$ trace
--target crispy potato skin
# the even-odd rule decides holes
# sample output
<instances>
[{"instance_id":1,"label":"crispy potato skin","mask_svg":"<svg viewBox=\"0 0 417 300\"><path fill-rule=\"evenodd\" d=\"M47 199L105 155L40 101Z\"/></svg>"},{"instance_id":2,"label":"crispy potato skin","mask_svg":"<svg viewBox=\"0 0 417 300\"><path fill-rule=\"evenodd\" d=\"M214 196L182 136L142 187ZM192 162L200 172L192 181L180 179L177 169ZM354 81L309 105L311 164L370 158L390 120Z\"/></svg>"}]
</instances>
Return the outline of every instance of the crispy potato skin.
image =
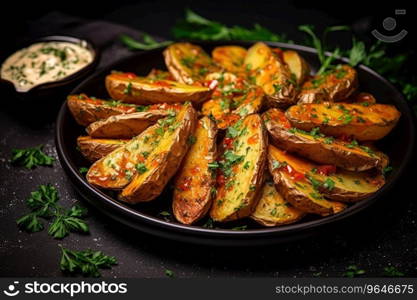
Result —
<instances>
[{"instance_id":1,"label":"crispy potato skin","mask_svg":"<svg viewBox=\"0 0 417 300\"><path fill-rule=\"evenodd\" d=\"M283 163L278 155L282 151L269 144L268 151L268 164L269 170L272 176L278 192L294 207L304 212L323 215L333 214L333 206L331 202L324 199L322 195L313 189L313 186L306 180L297 180L290 175L284 168L276 168L274 165L276 161ZM315 197L311 196L315 194Z\"/></svg>"},{"instance_id":2,"label":"crispy potato skin","mask_svg":"<svg viewBox=\"0 0 417 300\"><path fill-rule=\"evenodd\" d=\"M153 151L156 146L160 141L162 136L158 133L158 129L163 127L159 124L155 124L144 131L139 135L128 142L94 163L89 170L86 177L88 182L93 185L106 189L112 189L119 190L125 187L132 179L134 175L137 172L136 165L145 161L147 155Z\"/></svg>"},{"instance_id":3,"label":"crispy potato skin","mask_svg":"<svg viewBox=\"0 0 417 300\"><path fill-rule=\"evenodd\" d=\"M144 162L145 172L135 174L131 182L123 190L119 195L119 200L133 204L136 203L150 201L154 199L161 193L165 186L181 165L181 162L189 147L187 140L193 131L194 132L197 114L191 105L185 105L182 110L178 113L174 123L175 130L166 130L159 144L149 155Z\"/></svg>"},{"instance_id":4,"label":"crispy potato skin","mask_svg":"<svg viewBox=\"0 0 417 300\"><path fill-rule=\"evenodd\" d=\"M266 161L266 155L267 135L262 123L260 116L255 113L246 117L239 127L235 125L235 129L239 131L239 135L234 138L233 149L228 148L224 150L220 159L226 163L229 161L226 157L226 153L230 156L235 157L240 156L241 160L230 167L232 173L227 177L220 173L217 180L218 183L216 197L211 208L210 215L213 220L223 222L235 220L249 216L255 208L259 200L263 183L264 175L264 168ZM228 137L223 140L223 145L230 145L226 140Z\"/></svg>"},{"instance_id":5,"label":"crispy potato skin","mask_svg":"<svg viewBox=\"0 0 417 300\"><path fill-rule=\"evenodd\" d=\"M156 123L156 121L168 115L168 111L156 110L152 110L145 112L138 112L130 114L112 116L104 120L97 121L89 125L86 130L89 135L94 138L126 139L129 139L139 134L152 125Z\"/></svg>"},{"instance_id":6,"label":"crispy potato skin","mask_svg":"<svg viewBox=\"0 0 417 300\"><path fill-rule=\"evenodd\" d=\"M147 78L153 80L166 80L175 81L175 79L172 75L172 74L167 71L162 70L153 68L150 72L146 77Z\"/></svg>"},{"instance_id":7,"label":"crispy potato skin","mask_svg":"<svg viewBox=\"0 0 417 300\"><path fill-rule=\"evenodd\" d=\"M292 106L286 112L286 116L293 126L302 130L309 131L316 127L318 127L322 133L336 137L341 136L345 136L352 137L359 141L372 141L381 139L389 133L396 125L401 114L393 105L377 104L366 106L359 104L352 104L342 103L338 104L328 103L324 104L301 104Z\"/></svg>"},{"instance_id":8,"label":"crispy potato skin","mask_svg":"<svg viewBox=\"0 0 417 300\"><path fill-rule=\"evenodd\" d=\"M267 103L268 107L279 107L284 108L296 103L296 87L290 71L287 65L283 62L282 58L274 53L271 48L262 42L258 42L248 50L245 60L245 67L249 72L250 76L255 78L255 81L258 86L262 87L266 95Z\"/></svg>"},{"instance_id":9,"label":"crispy potato skin","mask_svg":"<svg viewBox=\"0 0 417 300\"><path fill-rule=\"evenodd\" d=\"M280 226L296 222L302 218L305 214L305 213L293 207L278 193L276 189L272 183L266 182L262 189L262 194L258 203L255 210L250 217L260 224L267 227Z\"/></svg>"},{"instance_id":10,"label":"crispy potato skin","mask_svg":"<svg viewBox=\"0 0 417 300\"><path fill-rule=\"evenodd\" d=\"M314 77L303 84L301 91L298 95L298 103L310 103L333 102L338 102L346 99L355 92L358 86L358 82L357 73L355 69L347 65L340 65L340 67L335 69L336 70L323 74L314 76Z\"/></svg>"},{"instance_id":11,"label":"crispy potato skin","mask_svg":"<svg viewBox=\"0 0 417 300\"><path fill-rule=\"evenodd\" d=\"M127 103L139 104L141 105L167 103L181 103L189 101L195 103L199 103L208 99L211 94L211 90L207 87L186 85L178 82L167 80L154 80L143 77L132 77L129 72L127 76L125 73L112 73L106 77L105 82L106 88L110 96L114 99Z\"/></svg>"},{"instance_id":12,"label":"crispy potato skin","mask_svg":"<svg viewBox=\"0 0 417 300\"><path fill-rule=\"evenodd\" d=\"M212 202L212 187L214 187L214 180L208 164L214 162L217 154L216 147L216 139L217 129L215 123L207 117L204 117L198 121L194 134L195 138L195 142L190 148L183 161L181 168L177 174L175 180L172 206L174 215L177 220L184 224L193 224L207 214Z\"/></svg>"},{"instance_id":13,"label":"crispy potato skin","mask_svg":"<svg viewBox=\"0 0 417 300\"><path fill-rule=\"evenodd\" d=\"M202 82L207 74L220 71L220 67L216 66L208 54L199 46L188 43L174 43L166 48L163 53L166 65L169 71L175 79L179 82L187 84L192 84Z\"/></svg>"},{"instance_id":14,"label":"crispy potato skin","mask_svg":"<svg viewBox=\"0 0 417 300\"><path fill-rule=\"evenodd\" d=\"M384 179L380 176L374 177L369 176L367 173L346 171L340 170L333 174L324 174L320 172L320 166L299 157L290 154L275 147L272 152L275 160L286 163L296 172L300 173L311 182L315 181L320 184L316 188L327 198L338 201L347 202L356 202L361 200L370 196L380 189L384 183ZM333 186L326 186L326 182L331 184ZM319 170L314 172L311 170Z\"/></svg>"},{"instance_id":15,"label":"crispy potato skin","mask_svg":"<svg viewBox=\"0 0 417 300\"><path fill-rule=\"evenodd\" d=\"M372 150L368 147L364 147L360 145L352 145L351 143L336 139L330 139L327 137L314 137L306 133L301 132L294 129L286 117L284 112L278 109L270 109L262 115L264 123L270 135L272 144L280 148L307 158L317 163L332 165L348 170L355 171L363 171L375 168L384 168L388 163L387 156L377 151Z\"/></svg>"},{"instance_id":16,"label":"crispy potato skin","mask_svg":"<svg viewBox=\"0 0 417 300\"><path fill-rule=\"evenodd\" d=\"M77 145L82 155L89 161L94 162L102 158L121 146L127 143L130 140L114 139L95 139L89 136L81 136L77 138Z\"/></svg>"},{"instance_id":17,"label":"crispy potato skin","mask_svg":"<svg viewBox=\"0 0 417 300\"><path fill-rule=\"evenodd\" d=\"M283 61L287 64L290 71L292 73L296 76L297 83L300 87L308 77L310 73L310 68L308 64L298 53L298 52L291 50L287 50L282 52Z\"/></svg>"},{"instance_id":18,"label":"crispy potato skin","mask_svg":"<svg viewBox=\"0 0 417 300\"><path fill-rule=\"evenodd\" d=\"M67 98L67 105L70 111L78 124L83 126L87 126L92 123L102 119L105 119L111 116L116 115L127 114L132 113L137 111L136 106L123 104L120 103L114 104L110 101L108 101L97 99L93 99L84 94L78 95L69 95Z\"/></svg>"},{"instance_id":19,"label":"crispy potato skin","mask_svg":"<svg viewBox=\"0 0 417 300\"><path fill-rule=\"evenodd\" d=\"M212 56L215 63L222 67L226 70L233 73L241 74L245 72L244 63L245 57L248 51L244 48L239 46L229 45L231 46L224 46L216 47L212 52Z\"/></svg>"},{"instance_id":20,"label":"crispy potato skin","mask_svg":"<svg viewBox=\"0 0 417 300\"><path fill-rule=\"evenodd\" d=\"M226 72L224 73L212 73L206 76L206 80L211 81L215 80L219 82L212 95L212 99L203 103L201 111L202 114L215 120L217 127L221 129L225 129L231 126L241 119L250 114L257 113L261 110L264 103L264 93L261 87L248 84L242 77L239 77L231 73ZM235 90L235 92L229 93L230 90Z\"/></svg>"}]
</instances>

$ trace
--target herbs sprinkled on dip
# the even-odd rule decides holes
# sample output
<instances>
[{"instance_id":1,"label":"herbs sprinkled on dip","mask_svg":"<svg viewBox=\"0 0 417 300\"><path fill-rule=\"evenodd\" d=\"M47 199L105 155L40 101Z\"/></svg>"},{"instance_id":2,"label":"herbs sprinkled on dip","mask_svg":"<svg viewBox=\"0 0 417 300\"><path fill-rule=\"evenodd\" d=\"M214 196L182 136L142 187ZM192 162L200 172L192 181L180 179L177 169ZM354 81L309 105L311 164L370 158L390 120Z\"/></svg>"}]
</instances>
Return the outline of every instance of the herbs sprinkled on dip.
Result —
<instances>
[{"instance_id":1,"label":"herbs sprinkled on dip","mask_svg":"<svg viewBox=\"0 0 417 300\"><path fill-rule=\"evenodd\" d=\"M43 42L33 44L27 48L22 49L16 52L7 58L2 65L1 70L1 78L7 80L11 81L14 85L17 91L22 92L27 91L36 86L47 82L51 82L61 80L77 72L92 62L94 57L92 52L87 49L85 45L66 42Z\"/></svg>"}]
</instances>

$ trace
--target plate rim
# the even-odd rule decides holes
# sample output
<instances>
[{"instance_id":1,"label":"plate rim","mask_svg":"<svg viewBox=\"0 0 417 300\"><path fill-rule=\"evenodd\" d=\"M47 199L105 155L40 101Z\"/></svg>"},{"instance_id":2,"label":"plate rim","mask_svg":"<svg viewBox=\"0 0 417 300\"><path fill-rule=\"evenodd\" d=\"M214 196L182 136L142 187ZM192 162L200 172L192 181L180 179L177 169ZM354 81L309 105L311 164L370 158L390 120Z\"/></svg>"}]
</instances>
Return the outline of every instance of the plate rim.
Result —
<instances>
[{"instance_id":1,"label":"plate rim","mask_svg":"<svg viewBox=\"0 0 417 300\"><path fill-rule=\"evenodd\" d=\"M410 132L411 141L409 141L406 153L395 173L391 175L390 181L386 184L372 196L349 207L345 210L337 214L310 221L285 225L276 227L270 227L240 231L228 229L215 229L205 228L201 226L189 225L165 221L159 218L143 213L136 209L116 200L103 192L99 189L87 183L85 179L78 171L74 164L69 160L67 150L63 146L63 135L61 126L66 115L70 113L65 100L62 105L59 112L56 123L55 138L56 148L61 164L65 164L65 169L70 171L73 178L85 189L91 192L107 205L111 206L116 212L133 219L137 222L143 222L148 225L155 226L162 229L166 229L183 234L191 235L198 234L207 237L217 238L234 237L260 237L272 235L274 236L291 234L302 231L313 229L344 220L350 216L359 213L377 201L377 199L381 198L391 190L406 170L412 158L413 150L415 146L415 129L414 116L408 104L401 93L386 79L371 68L361 64L356 67L374 76L380 80L392 90L393 90L402 106L400 111L403 115L407 115L407 125ZM160 47L152 50L144 51L136 53L118 60L96 71L85 79L71 91L71 94L78 92L84 85L92 79L112 70L118 69L114 67L137 57L144 56L154 52L160 52L166 47ZM318 54L315 49L307 46L277 42L272 42L262 41L271 46L294 50L304 51L313 54ZM202 46L211 46L231 44L236 44L242 46L248 46L258 41L187 41ZM348 62L348 58L340 58L341 61ZM123 222L131 227L136 227L127 222ZM75 184L72 179L70 183ZM108 215L113 216L109 211ZM121 222L116 217L115 220Z\"/></svg>"}]
</instances>

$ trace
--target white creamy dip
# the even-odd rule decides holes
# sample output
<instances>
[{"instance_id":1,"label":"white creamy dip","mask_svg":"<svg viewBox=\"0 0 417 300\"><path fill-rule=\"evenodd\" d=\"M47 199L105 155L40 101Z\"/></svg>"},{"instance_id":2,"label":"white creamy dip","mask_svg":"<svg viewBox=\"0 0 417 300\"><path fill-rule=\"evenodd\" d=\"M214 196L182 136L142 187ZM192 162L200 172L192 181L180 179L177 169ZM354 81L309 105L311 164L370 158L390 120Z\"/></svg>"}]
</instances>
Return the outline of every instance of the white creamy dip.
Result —
<instances>
[{"instance_id":1,"label":"white creamy dip","mask_svg":"<svg viewBox=\"0 0 417 300\"><path fill-rule=\"evenodd\" d=\"M1 70L1 78L12 82L18 92L25 92L38 85L48 82L58 81L75 73L89 64L93 61L93 53L87 49L85 45L79 45L74 43L64 42L44 42L33 44L27 48L22 49L16 52L7 58L2 65Z\"/></svg>"}]
</instances>

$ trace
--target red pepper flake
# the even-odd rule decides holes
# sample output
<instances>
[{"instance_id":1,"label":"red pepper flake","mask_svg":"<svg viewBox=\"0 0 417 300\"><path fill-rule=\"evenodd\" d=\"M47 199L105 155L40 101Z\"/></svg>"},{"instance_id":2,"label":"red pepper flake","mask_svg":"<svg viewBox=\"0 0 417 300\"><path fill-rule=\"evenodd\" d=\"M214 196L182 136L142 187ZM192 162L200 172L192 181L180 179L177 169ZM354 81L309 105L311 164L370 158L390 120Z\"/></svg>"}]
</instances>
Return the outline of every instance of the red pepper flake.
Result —
<instances>
[{"instance_id":1,"label":"red pepper flake","mask_svg":"<svg viewBox=\"0 0 417 300\"><path fill-rule=\"evenodd\" d=\"M216 182L219 187L224 186L224 185L226 181L226 179L224 175L220 173L221 174L218 174L216 178Z\"/></svg>"},{"instance_id":2,"label":"red pepper flake","mask_svg":"<svg viewBox=\"0 0 417 300\"><path fill-rule=\"evenodd\" d=\"M158 86L165 87L169 87L173 86L169 83L165 81L159 80L158 81L154 81L153 84Z\"/></svg>"},{"instance_id":3,"label":"red pepper flake","mask_svg":"<svg viewBox=\"0 0 417 300\"><path fill-rule=\"evenodd\" d=\"M336 172L336 166L332 165L322 165L318 167L317 168L318 173L323 175L328 176L331 174L337 173Z\"/></svg>"},{"instance_id":4,"label":"red pepper flake","mask_svg":"<svg viewBox=\"0 0 417 300\"><path fill-rule=\"evenodd\" d=\"M251 144L255 144L257 143L259 139L259 135L257 133L253 135L248 139L247 143L251 145Z\"/></svg>"},{"instance_id":5,"label":"red pepper flake","mask_svg":"<svg viewBox=\"0 0 417 300\"><path fill-rule=\"evenodd\" d=\"M224 148L229 149L233 149L233 139L228 137L226 137L223 142Z\"/></svg>"},{"instance_id":6,"label":"red pepper flake","mask_svg":"<svg viewBox=\"0 0 417 300\"><path fill-rule=\"evenodd\" d=\"M178 186L179 189L183 191L186 191L191 189L192 179L191 177L184 177L181 181L179 185Z\"/></svg>"}]
</instances>

